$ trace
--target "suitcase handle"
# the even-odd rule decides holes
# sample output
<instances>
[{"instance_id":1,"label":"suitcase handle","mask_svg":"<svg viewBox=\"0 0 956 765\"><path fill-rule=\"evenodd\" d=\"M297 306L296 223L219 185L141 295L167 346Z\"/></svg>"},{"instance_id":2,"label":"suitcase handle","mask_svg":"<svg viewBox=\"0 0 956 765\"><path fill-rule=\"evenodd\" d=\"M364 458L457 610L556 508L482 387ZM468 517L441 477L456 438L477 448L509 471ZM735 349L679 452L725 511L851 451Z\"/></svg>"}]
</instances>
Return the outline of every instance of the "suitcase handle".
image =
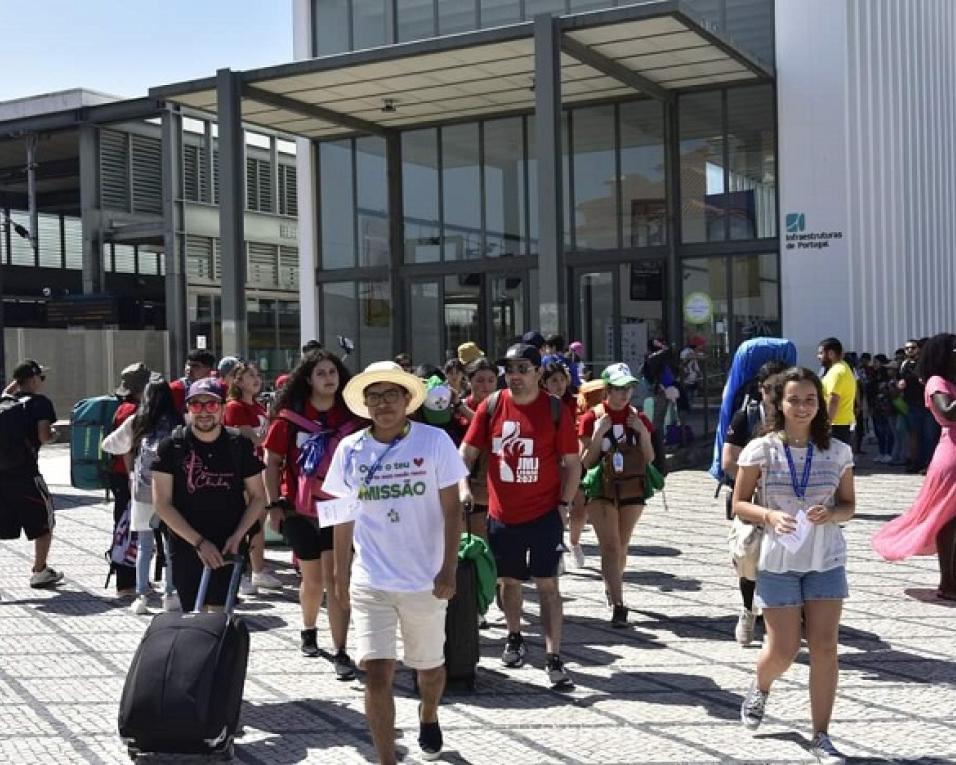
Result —
<instances>
[{"instance_id":1,"label":"suitcase handle","mask_svg":"<svg viewBox=\"0 0 956 765\"><path fill-rule=\"evenodd\" d=\"M239 552L230 559L227 565L232 565L233 569L228 588L224 610L227 615L231 615L235 608L245 560L249 547L247 543L243 543L240 547ZM204 607L213 569L204 566L194 607L193 613L200 613Z\"/></svg>"}]
</instances>

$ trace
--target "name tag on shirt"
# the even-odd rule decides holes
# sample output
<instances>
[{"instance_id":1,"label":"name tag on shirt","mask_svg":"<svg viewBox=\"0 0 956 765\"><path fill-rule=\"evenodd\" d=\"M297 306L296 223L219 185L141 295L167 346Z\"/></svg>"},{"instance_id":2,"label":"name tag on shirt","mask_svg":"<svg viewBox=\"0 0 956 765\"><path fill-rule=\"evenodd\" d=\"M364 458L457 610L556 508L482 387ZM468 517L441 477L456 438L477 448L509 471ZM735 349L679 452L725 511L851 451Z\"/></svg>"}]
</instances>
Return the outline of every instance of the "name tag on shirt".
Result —
<instances>
[{"instance_id":1,"label":"name tag on shirt","mask_svg":"<svg viewBox=\"0 0 956 765\"><path fill-rule=\"evenodd\" d=\"M361 503L355 496L314 502L320 527L327 527L350 522L355 520L361 508Z\"/></svg>"}]
</instances>

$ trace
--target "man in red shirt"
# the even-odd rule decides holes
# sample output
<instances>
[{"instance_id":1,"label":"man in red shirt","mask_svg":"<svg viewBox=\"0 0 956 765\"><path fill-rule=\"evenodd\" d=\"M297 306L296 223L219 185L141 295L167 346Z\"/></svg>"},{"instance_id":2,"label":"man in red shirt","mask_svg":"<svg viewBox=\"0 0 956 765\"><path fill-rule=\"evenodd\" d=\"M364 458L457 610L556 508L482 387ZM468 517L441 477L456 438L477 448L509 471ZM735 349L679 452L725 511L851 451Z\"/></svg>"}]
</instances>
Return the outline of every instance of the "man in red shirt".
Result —
<instances>
[{"instance_id":1,"label":"man in red shirt","mask_svg":"<svg viewBox=\"0 0 956 765\"><path fill-rule=\"evenodd\" d=\"M580 481L580 461L574 421L565 407L553 405L553 397L540 388L541 355L534 346L516 343L497 364L505 369L507 389L481 402L461 446L461 454L470 470L481 453L488 452L488 485L489 501L488 540L496 561L501 587L501 597L509 634L501 659L506 666L517 667L525 663L526 647L520 629L522 602L522 582L533 577L537 586L547 655L546 670L553 689L574 688L559 656L563 616L557 576L559 562L564 551L562 509L570 506ZM460 483L462 502L470 505L472 501L467 479ZM494 412L489 417L488 402L495 400Z\"/></svg>"},{"instance_id":2,"label":"man in red shirt","mask_svg":"<svg viewBox=\"0 0 956 765\"><path fill-rule=\"evenodd\" d=\"M185 414L185 399L188 387L195 381L211 376L216 367L216 358L209 350L195 349L188 353L185 365L184 376L171 382L170 387L175 405L178 411Z\"/></svg>"},{"instance_id":3,"label":"man in red shirt","mask_svg":"<svg viewBox=\"0 0 956 765\"><path fill-rule=\"evenodd\" d=\"M143 363L135 363L124 368L121 373L121 384L115 392L122 400L113 418L113 430L117 429L138 410L142 395L151 374ZM114 530L128 507L131 497L129 474L132 458L130 454L115 456L112 462L110 480L110 489L114 498ZM113 563L113 568L116 579L116 591L118 596L135 595L135 568Z\"/></svg>"}]
</instances>

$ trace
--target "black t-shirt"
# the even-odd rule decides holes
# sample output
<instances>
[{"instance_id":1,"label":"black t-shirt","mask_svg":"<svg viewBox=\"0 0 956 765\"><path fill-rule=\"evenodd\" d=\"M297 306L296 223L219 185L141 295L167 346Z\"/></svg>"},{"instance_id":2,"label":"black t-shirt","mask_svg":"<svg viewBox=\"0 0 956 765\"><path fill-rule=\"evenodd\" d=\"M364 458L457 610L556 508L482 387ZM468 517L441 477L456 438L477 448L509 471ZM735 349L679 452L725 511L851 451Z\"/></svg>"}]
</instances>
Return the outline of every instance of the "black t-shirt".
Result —
<instances>
[{"instance_id":1,"label":"black t-shirt","mask_svg":"<svg viewBox=\"0 0 956 765\"><path fill-rule=\"evenodd\" d=\"M908 359L902 363L900 370L900 376L906 383L906 387L902 390L904 401L911 407L925 407L924 396L925 387L920 381L917 372L917 368L916 361Z\"/></svg>"},{"instance_id":2,"label":"black t-shirt","mask_svg":"<svg viewBox=\"0 0 956 765\"><path fill-rule=\"evenodd\" d=\"M41 394L18 394L18 398L23 399L29 397L26 403L26 407L34 424L33 428L30 435L31 441L35 449L39 449L40 445L36 425L41 421L46 420L52 425L56 420L56 415L54 407L50 399Z\"/></svg>"},{"instance_id":3,"label":"black t-shirt","mask_svg":"<svg viewBox=\"0 0 956 765\"><path fill-rule=\"evenodd\" d=\"M762 422L759 406L748 405L734 414L725 435L725 442L742 448L746 446L755 435L752 431L751 420L755 421L753 429L758 431Z\"/></svg>"},{"instance_id":4,"label":"black t-shirt","mask_svg":"<svg viewBox=\"0 0 956 765\"><path fill-rule=\"evenodd\" d=\"M157 458L152 467L153 472L173 474L173 505L197 532L220 548L237 527L245 511L244 479L257 475L264 469L263 463L256 457L252 442L243 435L229 433L224 429L217 440L210 443L197 440L188 428L184 442L179 448L173 438L164 439L157 448ZM184 540L191 546L196 540Z\"/></svg>"}]
</instances>

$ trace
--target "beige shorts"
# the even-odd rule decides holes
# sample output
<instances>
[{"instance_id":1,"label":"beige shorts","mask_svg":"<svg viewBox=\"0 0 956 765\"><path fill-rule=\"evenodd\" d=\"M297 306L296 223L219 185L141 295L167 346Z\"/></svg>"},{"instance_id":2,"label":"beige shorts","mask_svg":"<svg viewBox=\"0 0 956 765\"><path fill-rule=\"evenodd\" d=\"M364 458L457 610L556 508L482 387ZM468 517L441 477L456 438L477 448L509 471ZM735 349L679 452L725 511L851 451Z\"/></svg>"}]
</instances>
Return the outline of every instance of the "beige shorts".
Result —
<instances>
[{"instance_id":1,"label":"beige shorts","mask_svg":"<svg viewBox=\"0 0 956 765\"><path fill-rule=\"evenodd\" d=\"M368 660L397 660L396 627L400 626L403 643L403 663L410 668L422 670L437 668L444 665L445 620L448 601L437 598L429 591L407 593L382 591L362 585L353 584L350 593L353 630L356 636L358 661L361 666Z\"/></svg>"}]
</instances>

